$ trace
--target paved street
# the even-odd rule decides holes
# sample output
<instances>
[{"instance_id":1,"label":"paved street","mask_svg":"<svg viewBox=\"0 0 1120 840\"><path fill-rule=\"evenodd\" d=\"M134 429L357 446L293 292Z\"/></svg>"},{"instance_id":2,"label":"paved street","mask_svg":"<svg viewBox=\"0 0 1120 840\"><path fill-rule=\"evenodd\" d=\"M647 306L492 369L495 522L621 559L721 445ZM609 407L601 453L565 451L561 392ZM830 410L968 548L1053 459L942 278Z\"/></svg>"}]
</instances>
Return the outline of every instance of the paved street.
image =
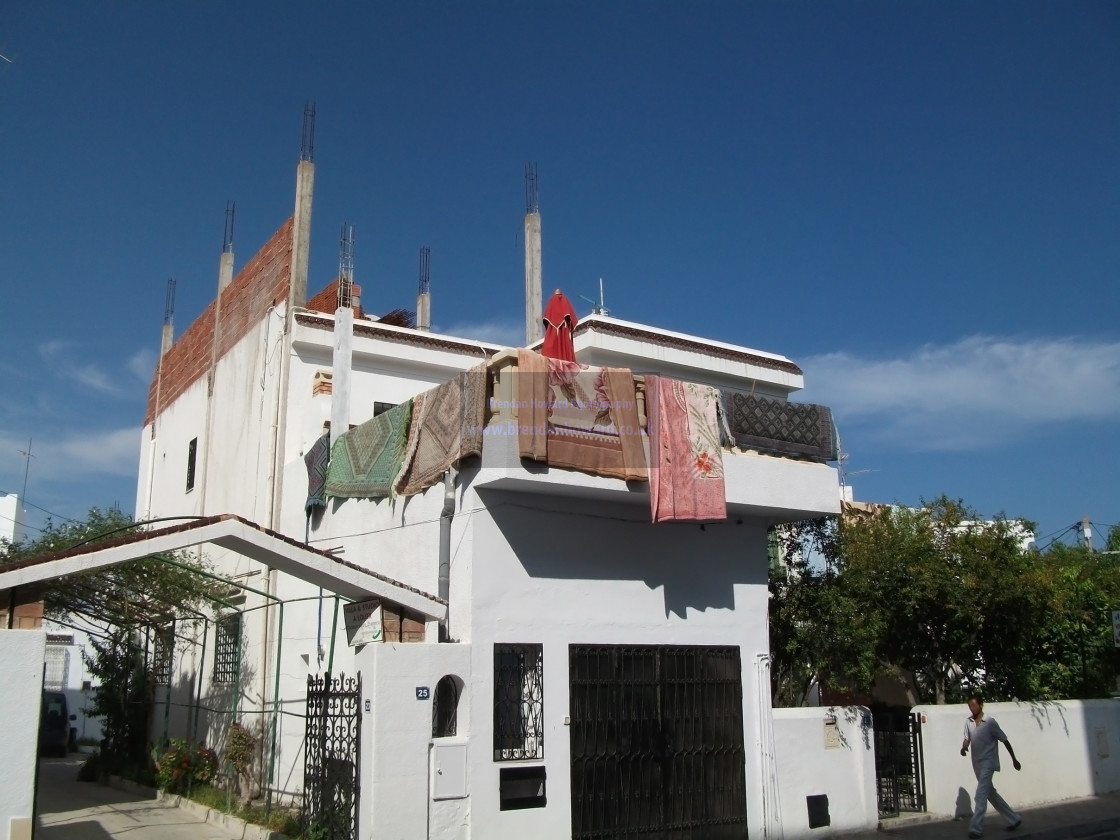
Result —
<instances>
[{"instance_id":1,"label":"paved street","mask_svg":"<svg viewBox=\"0 0 1120 840\"><path fill-rule=\"evenodd\" d=\"M40 761L38 788L38 819L35 840L106 840L110 838L126 838L130 840L229 840L234 836L220 828L200 821L190 813L138 794L119 790L94 783L78 783L76 778L83 756L73 755L66 759L44 759Z\"/></svg>"}]
</instances>

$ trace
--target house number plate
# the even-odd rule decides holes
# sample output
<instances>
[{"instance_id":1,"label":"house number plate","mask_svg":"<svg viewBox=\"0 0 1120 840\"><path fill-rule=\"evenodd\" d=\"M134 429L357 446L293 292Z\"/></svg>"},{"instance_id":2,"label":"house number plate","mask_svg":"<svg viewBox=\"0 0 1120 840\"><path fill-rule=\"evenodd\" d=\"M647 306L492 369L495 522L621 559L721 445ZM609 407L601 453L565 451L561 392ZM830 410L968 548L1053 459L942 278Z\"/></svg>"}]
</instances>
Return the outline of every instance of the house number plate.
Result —
<instances>
[{"instance_id":1,"label":"house number plate","mask_svg":"<svg viewBox=\"0 0 1120 840\"><path fill-rule=\"evenodd\" d=\"M415 688L416 700L425 700L430 698L430 690L428 686L419 686Z\"/></svg>"}]
</instances>

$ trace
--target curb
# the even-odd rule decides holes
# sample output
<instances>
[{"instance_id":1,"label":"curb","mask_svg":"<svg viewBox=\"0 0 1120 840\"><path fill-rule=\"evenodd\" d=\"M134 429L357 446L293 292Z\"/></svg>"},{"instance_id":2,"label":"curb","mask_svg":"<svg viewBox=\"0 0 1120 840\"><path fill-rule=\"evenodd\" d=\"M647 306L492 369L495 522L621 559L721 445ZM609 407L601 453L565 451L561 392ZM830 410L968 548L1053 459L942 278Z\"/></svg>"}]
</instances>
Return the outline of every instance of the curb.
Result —
<instances>
[{"instance_id":1,"label":"curb","mask_svg":"<svg viewBox=\"0 0 1120 840\"><path fill-rule=\"evenodd\" d=\"M163 792L157 792L157 798L194 815L206 823L219 827L242 840L289 840L288 836L271 830L265 827L249 823L235 816L207 807L180 795L170 795Z\"/></svg>"},{"instance_id":2,"label":"curb","mask_svg":"<svg viewBox=\"0 0 1120 840\"><path fill-rule=\"evenodd\" d=\"M205 806L180 795L171 794L116 776L110 775L105 783L109 787L140 795L163 802L192 814L204 822L221 828L241 840L289 840L288 836L259 825L248 823L239 818Z\"/></svg>"}]
</instances>

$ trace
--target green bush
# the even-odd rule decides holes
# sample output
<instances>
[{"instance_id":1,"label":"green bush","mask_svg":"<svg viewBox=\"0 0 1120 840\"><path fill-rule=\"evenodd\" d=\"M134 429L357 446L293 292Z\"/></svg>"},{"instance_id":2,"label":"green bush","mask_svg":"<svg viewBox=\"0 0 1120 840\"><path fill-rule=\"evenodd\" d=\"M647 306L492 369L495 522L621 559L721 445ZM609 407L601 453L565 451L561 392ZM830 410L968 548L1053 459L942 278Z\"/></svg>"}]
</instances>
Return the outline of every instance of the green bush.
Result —
<instances>
[{"instance_id":1,"label":"green bush","mask_svg":"<svg viewBox=\"0 0 1120 840\"><path fill-rule=\"evenodd\" d=\"M95 752L90 754L80 767L77 776L77 781L82 782L98 782L103 772L103 763L100 753Z\"/></svg>"},{"instance_id":2,"label":"green bush","mask_svg":"<svg viewBox=\"0 0 1120 840\"><path fill-rule=\"evenodd\" d=\"M182 793L196 785L206 785L214 778L218 768L217 758L214 751L202 745L195 745L180 739L171 739L168 748L157 760L155 779L157 787L169 793Z\"/></svg>"}]
</instances>

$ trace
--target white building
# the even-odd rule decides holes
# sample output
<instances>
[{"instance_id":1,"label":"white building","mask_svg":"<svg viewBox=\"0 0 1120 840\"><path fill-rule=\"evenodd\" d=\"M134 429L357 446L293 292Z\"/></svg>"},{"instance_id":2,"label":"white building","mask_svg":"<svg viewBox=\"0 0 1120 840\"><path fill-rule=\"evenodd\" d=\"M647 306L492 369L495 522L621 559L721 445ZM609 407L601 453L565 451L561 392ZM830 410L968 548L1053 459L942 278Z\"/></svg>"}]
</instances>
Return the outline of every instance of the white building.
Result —
<instances>
[{"instance_id":1,"label":"white building","mask_svg":"<svg viewBox=\"0 0 1120 840\"><path fill-rule=\"evenodd\" d=\"M307 300L313 163L299 163L295 213L234 277L232 253L222 255L218 299L163 354L150 390L137 491L137 518L206 517L186 524L155 524L146 541L82 553L81 567L196 544L230 586L217 624L185 616L177 623L167 707L158 693L156 714L172 737L193 736L219 746L235 718L262 733L262 782L279 803L304 793L306 762L318 790L361 813L361 837L567 838L705 824L708 838L774 833L780 817L768 679L767 529L774 524L839 512L838 476L827 458L767 453L765 442L721 447L726 517L719 521L651 522L650 480L631 480L524 459L518 429L532 412L525 395L540 384L522 368L528 358L502 347L370 320L344 282L340 309L337 282ZM330 420L335 441L341 433L465 373L487 398L481 456L464 457L443 481L409 497L332 499L308 520L309 473L305 460ZM782 403L803 385L800 368L778 355L593 314L578 324L573 341L580 364L627 369L636 404L638 455L648 457L649 374ZM361 676L359 752L307 708L308 680L328 671ZM350 648L338 604L371 599L380 602L379 641ZM528 311L540 313L539 218L531 212L526 224Z\"/></svg>"}]
</instances>

